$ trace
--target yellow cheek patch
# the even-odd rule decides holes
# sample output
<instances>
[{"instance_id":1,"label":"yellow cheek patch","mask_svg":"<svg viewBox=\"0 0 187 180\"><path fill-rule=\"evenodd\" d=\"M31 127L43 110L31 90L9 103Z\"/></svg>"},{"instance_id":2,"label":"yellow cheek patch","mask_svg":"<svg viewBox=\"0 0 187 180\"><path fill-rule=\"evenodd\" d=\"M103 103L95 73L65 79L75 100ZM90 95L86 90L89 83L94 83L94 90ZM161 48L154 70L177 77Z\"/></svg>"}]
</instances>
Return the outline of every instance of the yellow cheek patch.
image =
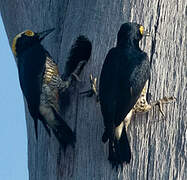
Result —
<instances>
[{"instance_id":1,"label":"yellow cheek patch","mask_svg":"<svg viewBox=\"0 0 187 180\"><path fill-rule=\"evenodd\" d=\"M30 30L27 30L23 33L27 36L34 36L34 32Z\"/></svg>"},{"instance_id":2,"label":"yellow cheek patch","mask_svg":"<svg viewBox=\"0 0 187 180\"><path fill-rule=\"evenodd\" d=\"M21 37L23 34L27 36L33 36L36 34L34 32L30 30L26 30L26 31L20 33L16 35L14 39L13 38L12 47L12 51L15 56L17 55L16 50L16 44L18 39L21 38Z\"/></svg>"},{"instance_id":3,"label":"yellow cheek patch","mask_svg":"<svg viewBox=\"0 0 187 180\"><path fill-rule=\"evenodd\" d=\"M144 33L144 27L142 26L140 26L139 30L141 35L145 34Z\"/></svg>"},{"instance_id":4,"label":"yellow cheek patch","mask_svg":"<svg viewBox=\"0 0 187 180\"><path fill-rule=\"evenodd\" d=\"M19 39L22 35L22 33L18 34L17 34L13 40L12 45L12 51L15 56L16 56L17 52L16 54L16 47L17 39Z\"/></svg>"}]
</instances>

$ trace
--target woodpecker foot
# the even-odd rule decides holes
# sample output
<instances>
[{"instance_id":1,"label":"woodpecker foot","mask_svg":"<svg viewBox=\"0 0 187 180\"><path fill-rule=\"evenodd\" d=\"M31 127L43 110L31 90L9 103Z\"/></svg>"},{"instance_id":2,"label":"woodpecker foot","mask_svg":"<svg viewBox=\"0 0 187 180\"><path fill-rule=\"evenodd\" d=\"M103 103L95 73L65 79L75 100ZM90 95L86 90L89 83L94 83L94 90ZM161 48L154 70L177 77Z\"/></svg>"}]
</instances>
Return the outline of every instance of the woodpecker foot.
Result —
<instances>
[{"instance_id":1,"label":"woodpecker foot","mask_svg":"<svg viewBox=\"0 0 187 180\"><path fill-rule=\"evenodd\" d=\"M174 97L163 97L163 98L156 101L150 104L151 107L158 106L159 110L159 111L162 115L165 119L165 115L163 111L163 104L167 104L172 102L176 100L176 98Z\"/></svg>"},{"instance_id":2,"label":"woodpecker foot","mask_svg":"<svg viewBox=\"0 0 187 180\"><path fill-rule=\"evenodd\" d=\"M70 85L71 84L73 80L75 80L79 82L81 82L80 77L79 79L79 74L80 74L82 69L86 63L88 61L80 61L77 66L73 73L68 77L67 81L69 84Z\"/></svg>"},{"instance_id":3,"label":"woodpecker foot","mask_svg":"<svg viewBox=\"0 0 187 180\"><path fill-rule=\"evenodd\" d=\"M153 107L158 106L159 110L159 111L165 119L165 115L163 111L163 104L167 104L177 99L174 97L163 97L163 98L149 104L147 102L145 98L143 99L138 99L137 103L135 105L133 108L133 114L140 113L144 113L150 111Z\"/></svg>"},{"instance_id":4,"label":"woodpecker foot","mask_svg":"<svg viewBox=\"0 0 187 180\"><path fill-rule=\"evenodd\" d=\"M81 82L80 78L79 77L79 73L80 75L81 71L86 63L88 62L86 61L82 60L84 61L80 61L77 66L73 73L71 74L71 78L74 77L74 79L80 82Z\"/></svg>"},{"instance_id":5,"label":"woodpecker foot","mask_svg":"<svg viewBox=\"0 0 187 180\"><path fill-rule=\"evenodd\" d=\"M97 78L95 77L93 77L92 73L90 76L90 82L91 88L89 90L79 93L82 94L86 94L88 98L89 97L92 97L94 94L96 97L96 101L99 102L99 98L97 90Z\"/></svg>"}]
</instances>

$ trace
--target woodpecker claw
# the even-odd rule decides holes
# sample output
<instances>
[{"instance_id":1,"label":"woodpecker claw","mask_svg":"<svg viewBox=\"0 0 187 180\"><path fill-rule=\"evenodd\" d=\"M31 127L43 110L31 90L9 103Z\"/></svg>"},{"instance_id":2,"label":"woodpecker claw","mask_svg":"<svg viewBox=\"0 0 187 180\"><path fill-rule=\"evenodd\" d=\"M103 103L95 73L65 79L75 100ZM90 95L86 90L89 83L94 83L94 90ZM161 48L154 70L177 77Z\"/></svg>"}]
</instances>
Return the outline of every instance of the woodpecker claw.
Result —
<instances>
[{"instance_id":1,"label":"woodpecker claw","mask_svg":"<svg viewBox=\"0 0 187 180\"><path fill-rule=\"evenodd\" d=\"M171 102L171 101L175 101L177 99L174 97L164 97L161 99L157 100L157 101L152 103L151 105L152 107L156 105L157 107L158 105L159 111L162 115L165 119L166 118L164 113L163 110L163 104L167 104Z\"/></svg>"},{"instance_id":2,"label":"woodpecker claw","mask_svg":"<svg viewBox=\"0 0 187 180\"><path fill-rule=\"evenodd\" d=\"M72 72L70 77L68 78L71 78L67 81L71 81L70 82L74 79L79 82L81 82L81 78L80 80L79 75L82 69L86 63L88 61L83 61L85 60L81 61L80 61L77 66L73 73Z\"/></svg>"},{"instance_id":3,"label":"woodpecker claw","mask_svg":"<svg viewBox=\"0 0 187 180\"><path fill-rule=\"evenodd\" d=\"M159 110L159 111L162 115L165 120L165 115L163 111L163 105L161 101L159 99L158 101L158 105L157 103Z\"/></svg>"},{"instance_id":4,"label":"woodpecker claw","mask_svg":"<svg viewBox=\"0 0 187 180\"><path fill-rule=\"evenodd\" d=\"M93 76L94 75L90 74L90 84L91 88L88 90L82 92L79 94L87 94L87 97L92 97L94 94L96 97L96 101L99 102L99 98L97 90L97 78L93 78Z\"/></svg>"},{"instance_id":5,"label":"woodpecker claw","mask_svg":"<svg viewBox=\"0 0 187 180\"><path fill-rule=\"evenodd\" d=\"M82 60L84 61L80 61L77 66L74 72L72 73L73 75L78 77L78 76L80 73L82 69L86 63L88 61Z\"/></svg>"},{"instance_id":6,"label":"woodpecker claw","mask_svg":"<svg viewBox=\"0 0 187 180\"><path fill-rule=\"evenodd\" d=\"M166 119L166 117L163 111L163 104L167 104L171 102L171 101L175 101L177 99L174 97L165 97L159 100L158 101L159 112L161 113L164 119Z\"/></svg>"},{"instance_id":7,"label":"woodpecker claw","mask_svg":"<svg viewBox=\"0 0 187 180\"><path fill-rule=\"evenodd\" d=\"M163 104L166 104L171 103L171 102L176 100L176 98L174 97L163 97L163 98L149 104L148 104L146 99L144 96L144 101L141 101L145 103L141 103L140 99L138 102L137 100L137 102L133 109L132 113L134 114L139 113L144 113L150 111L154 106L158 106L159 111L163 117L165 119L166 119L165 112L164 114L163 108ZM127 124L128 126L128 114L126 117ZM130 117L129 119L131 119Z\"/></svg>"}]
</instances>

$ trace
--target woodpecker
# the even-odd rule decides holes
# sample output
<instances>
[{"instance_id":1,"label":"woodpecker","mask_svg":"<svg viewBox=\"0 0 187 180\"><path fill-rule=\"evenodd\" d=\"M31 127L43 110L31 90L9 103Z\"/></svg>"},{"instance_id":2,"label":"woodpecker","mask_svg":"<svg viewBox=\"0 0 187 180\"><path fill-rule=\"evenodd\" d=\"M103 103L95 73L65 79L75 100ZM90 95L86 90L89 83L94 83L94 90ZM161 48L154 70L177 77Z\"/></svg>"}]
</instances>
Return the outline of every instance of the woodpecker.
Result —
<instances>
[{"instance_id":1,"label":"woodpecker","mask_svg":"<svg viewBox=\"0 0 187 180\"><path fill-rule=\"evenodd\" d=\"M90 57L92 48L92 45L90 41L84 36L82 35L78 37L76 41L72 46L71 49L70 54L67 61L65 65L65 72L63 74L63 78L66 79L74 72L77 67L80 61L84 61L87 62ZM75 72L74 74L78 80L79 79L76 75Z\"/></svg>"},{"instance_id":2,"label":"woodpecker","mask_svg":"<svg viewBox=\"0 0 187 180\"><path fill-rule=\"evenodd\" d=\"M91 52L90 41L82 35L80 39L84 39L83 45L85 43L84 50L86 55L86 59L83 55L83 59L79 58L79 60L74 68L64 81L61 77L57 65L52 58L45 48L41 45L41 41L55 29L51 29L38 33L34 32L30 30L26 30L22 32L15 36L13 40L12 47L13 52L16 57L16 61L18 69L19 78L20 84L23 94L26 99L29 111L34 121L35 130L36 138L38 137L37 125L38 119L41 121L50 136L50 130L51 128L57 139L64 148L69 144L74 145L75 141L75 134L63 119L61 114L60 99L60 93L65 91L68 89L72 82L79 74L81 70L90 56ZM78 38L74 46L81 51L83 51L82 45L82 41ZM70 51L70 54L74 54L75 59L77 54L71 51ZM86 45L87 45L88 43L88 49Z\"/></svg>"},{"instance_id":3,"label":"woodpecker","mask_svg":"<svg viewBox=\"0 0 187 180\"><path fill-rule=\"evenodd\" d=\"M105 144L109 138L109 160L114 168L118 169L119 164L122 168L123 162L130 163L131 157L131 152L126 132L129 124L133 115L143 113L150 111L153 107L158 106L159 110L165 119L165 115L161 106L177 99L173 96L169 97L164 97L148 104L147 99L148 83L150 74L150 65L148 59L147 54L139 48L139 42L143 36L149 36L149 33L145 30L143 26L136 23L124 23L121 27L118 33L117 40L117 46L111 49L108 54L104 62L100 78L99 89L98 93L97 86L97 78L90 75L90 82L91 88L88 90L81 93L82 94L87 94L88 97L95 95L97 103L100 101L102 114L103 114L105 129L102 139Z\"/></svg>"},{"instance_id":4,"label":"woodpecker","mask_svg":"<svg viewBox=\"0 0 187 180\"><path fill-rule=\"evenodd\" d=\"M143 26L139 24L130 22L122 24L120 29L117 35L117 45L109 51L105 59L101 72L99 86L99 97L104 123L105 129L102 140L105 144L109 139L109 155L108 159L112 165L114 167L118 168L119 165L123 166L123 163L130 163L131 157L131 151L129 143L127 136L124 119L136 103L144 87L146 82L150 76L150 65L147 54L141 50L139 46L139 42L142 38L144 36L148 35Z\"/></svg>"}]
</instances>

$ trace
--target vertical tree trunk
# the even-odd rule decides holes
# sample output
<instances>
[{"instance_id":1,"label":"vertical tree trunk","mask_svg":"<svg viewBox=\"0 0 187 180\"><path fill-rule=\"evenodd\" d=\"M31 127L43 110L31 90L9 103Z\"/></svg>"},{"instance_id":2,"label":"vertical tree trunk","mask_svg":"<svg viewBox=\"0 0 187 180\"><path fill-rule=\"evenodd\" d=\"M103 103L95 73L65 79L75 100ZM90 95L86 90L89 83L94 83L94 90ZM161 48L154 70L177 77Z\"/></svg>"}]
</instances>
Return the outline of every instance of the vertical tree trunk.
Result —
<instances>
[{"instance_id":1,"label":"vertical tree trunk","mask_svg":"<svg viewBox=\"0 0 187 180\"><path fill-rule=\"evenodd\" d=\"M72 94L70 107L65 112L65 119L71 127L76 130L77 140L75 149L68 147L65 156L54 136L53 135L50 139L40 123L39 128L39 138L37 142L35 139L33 121L32 121L26 107L28 138L28 156L29 176L30 180L96 180L135 179L179 179L177 180L187 179L187 109L186 93L187 83L187 25L187 0L170 1L160 0L139 0L135 1L121 0L99 0L40 0L42 1L34 0L1 0L0 5L1 13L9 40L10 44L16 34L26 29L30 29L37 32L50 28L55 27L57 31L43 42L45 47L50 53L62 72L71 46L75 38L80 34L86 35L93 42L93 49L91 58L89 62L85 67L81 75L82 82L71 89ZM135 116L128 130L128 134L133 156L130 164L124 166L123 173L117 173L111 167L107 159L107 145L102 145L101 138L104 128L99 106L93 98L87 98L79 95L79 92L85 90L89 87L89 74L91 73L95 76L99 76L105 56L110 48L115 45L117 33L121 24L128 21L135 21L144 25L151 33L153 37L147 38L142 43L142 47L149 55L152 67L149 89L152 101L164 96L176 96L177 103L165 106L166 120L163 120L156 109L144 115Z\"/></svg>"}]
</instances>

